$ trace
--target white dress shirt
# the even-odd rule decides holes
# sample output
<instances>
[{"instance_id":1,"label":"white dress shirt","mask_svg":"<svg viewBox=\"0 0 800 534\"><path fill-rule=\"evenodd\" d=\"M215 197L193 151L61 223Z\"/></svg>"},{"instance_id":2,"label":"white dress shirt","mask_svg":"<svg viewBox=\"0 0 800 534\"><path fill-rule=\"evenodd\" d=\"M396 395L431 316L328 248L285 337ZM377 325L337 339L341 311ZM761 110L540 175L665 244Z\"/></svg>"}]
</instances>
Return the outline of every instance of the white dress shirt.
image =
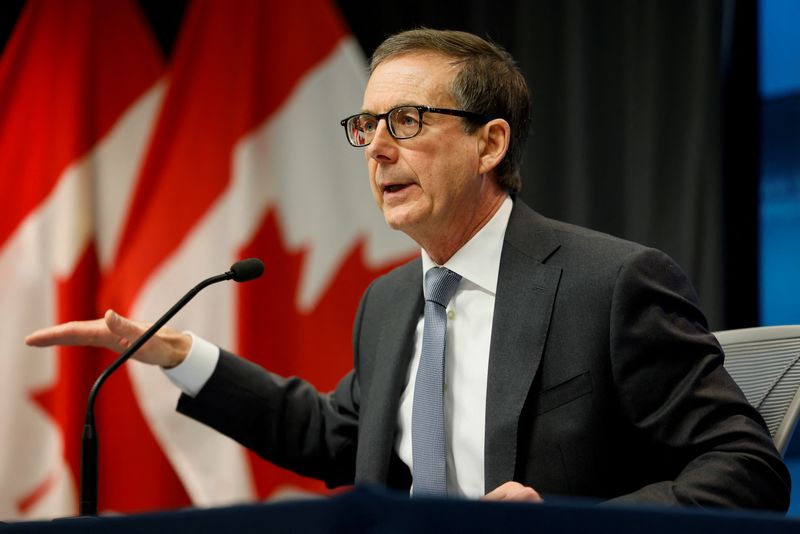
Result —
<instances>
[{"instance_id":1,"label":"white dress shirt","mask_svg":"<svg viewBox=\"0 0 800 534\"><path fill-rule=\"evenodd\" d=\"M463 277L447 308L448 322L445 361L445 388L444 392L447 448L447 475L448 493L453 496L459 495L474 498L484 495L484 466L485 410L490 342L496 291L503 240L513 204L510 198L506 198L502 205L485 226L443 265ZM167 376L187 395L196 396L212 374L219 358L219 348L188 331L194 340L189 354L183 363L171 369L164 369ZM424 319L421 315L416 328L413 357L405 378L405 387L401 397L395 445L399 457L412 469L411 421L415 378L421 352ZM423 287L424 292L424 273L437 266L422 249Z\"/></svg>"}]
</instances>

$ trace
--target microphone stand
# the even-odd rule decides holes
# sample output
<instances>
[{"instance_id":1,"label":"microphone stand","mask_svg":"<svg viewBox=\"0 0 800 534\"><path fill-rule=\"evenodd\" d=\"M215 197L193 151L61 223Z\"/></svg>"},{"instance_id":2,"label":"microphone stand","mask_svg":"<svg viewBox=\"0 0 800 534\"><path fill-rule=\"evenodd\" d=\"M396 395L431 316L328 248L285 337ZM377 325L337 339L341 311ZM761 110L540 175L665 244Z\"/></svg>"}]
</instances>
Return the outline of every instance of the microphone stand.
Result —
<instances>
[{"instance_id":1,"label":"microphone stand","mask_svg":"<svg viewBox=\"0 0 800 534\"><path fill-rule=\"evenodd\" d=\"M80 515L85 516L92 516L97 515L98 503L98 443L94 414L94 406L96 397L101 387L109 376L114 372L136 352L183 307L203 289L208 286L219 282L231 279L238 279L235 267L242 262L237 262L229 271L223 274L214 276L201 282L188 292L126 350L101 374L92 387L88 399L83 433L82 437L81 460ZM242 260L247 262L252 260Z\"/></svg>"}]
</instances>

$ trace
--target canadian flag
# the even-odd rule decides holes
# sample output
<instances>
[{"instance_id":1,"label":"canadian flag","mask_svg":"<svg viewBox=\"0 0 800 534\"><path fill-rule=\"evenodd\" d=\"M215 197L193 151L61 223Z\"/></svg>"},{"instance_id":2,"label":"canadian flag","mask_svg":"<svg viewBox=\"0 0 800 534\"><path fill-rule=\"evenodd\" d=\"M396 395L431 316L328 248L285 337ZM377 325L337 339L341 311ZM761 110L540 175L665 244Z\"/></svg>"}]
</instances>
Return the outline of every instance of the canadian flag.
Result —
<instances>
[{"instance_id":1,"label":"canadian flag","mask_svg":"<svg viewBox=\"0 0 800 534\"><path fill-rule=\"evenodd\" d=\"M107 307L143 320L154 320L198 280L225 270L238 258L258 256L267 264L264 277L248 284L218 284L201 293L171 324L238 352L279 373L306 377L321 390L331 389L351 365L350 330L359 296L371 279L417 252L414 243L387 228L371 199L362 152L348 146L337 120L359 108L366 78L364 57L327 0L297 3L257 0L226 2L196 0L189 4L170 66L166 66L135 3L128 0L76 0L69 3L29 0L0 62L0 308L0 519L71 515L77 512L79 434L89 386L114 355L85 349L27 349L21 341L28 331L57 322L98 317ZM96 414L100 439L100 511L130 512L191 505L210 506L265 498L282 491L323 489L320 483L287 473L255 457L230 440L174 412L178 391L158 369L131 362L110 379L98 398Z\"/></svg>"}]
</instances>

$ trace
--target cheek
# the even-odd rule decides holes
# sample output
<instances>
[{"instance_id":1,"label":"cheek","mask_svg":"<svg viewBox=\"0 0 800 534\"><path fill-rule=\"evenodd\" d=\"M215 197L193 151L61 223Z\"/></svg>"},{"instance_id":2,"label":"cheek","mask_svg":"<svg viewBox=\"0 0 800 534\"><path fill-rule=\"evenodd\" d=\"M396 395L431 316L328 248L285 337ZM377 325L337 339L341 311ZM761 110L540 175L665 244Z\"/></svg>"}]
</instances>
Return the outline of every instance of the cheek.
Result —
<instances>
[{"instance_id":1,"label":"cheek","mask_svg":"<svg viewBox=\"0 0 800 534\"><path fill-rule=\"evenodd\" d=\"M437 198L439 202L449 202L458 199L475 185L479 183L474 154L457 149L438 160L436 164L429 169L429 178L428 191L431 196Z\"/></svg>"},{"instance_id":2,"label":"cheek","mask_svg":"<svg viewBox=\"0 0 800 534\"><path fill-rule=\"evenodd\" d=\"M375 199L380 203L381 195L379 195L376 179L377 165L373 164L373 162L369 159L367 164L368 170L368 174L369 186L372 193Z\"/></svg>"}]
</instances>

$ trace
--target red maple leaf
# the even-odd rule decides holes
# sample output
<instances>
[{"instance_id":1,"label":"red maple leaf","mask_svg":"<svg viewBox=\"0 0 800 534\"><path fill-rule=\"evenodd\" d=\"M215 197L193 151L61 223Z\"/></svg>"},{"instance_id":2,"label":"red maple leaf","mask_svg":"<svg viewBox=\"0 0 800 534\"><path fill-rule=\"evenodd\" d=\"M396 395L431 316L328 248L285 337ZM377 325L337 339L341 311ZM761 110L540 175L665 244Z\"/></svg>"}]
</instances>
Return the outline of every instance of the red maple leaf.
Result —
<instances>
[{"instance_id":1,"label":"red maple leaf","mask_svg":"<svg viewBox=\"0 0 800 534\"><path fill-rule=\"evenodd\" d=\"M242 251L241 257L258 256L268 259L267 276L239 288L239 352L278 374L303 376L321 391L331 390L352 365L351 329L360 296L373 279L394 267L396 262L373 270L366 266L363 257L363 241L356 242L338 269L316 306L308 312L297 311L296 302L305 251L291 252L286 245L274 213L269 212L256 236ZM190 506L190 499L153 435L139 407L127 372L123 366L106 384L97 399L96 414L99 438L99 509L126 513ZM64 438L66 461L77 483L80 471L80 439L88 393L99 373L117 357L109 351L74 347L58 349L58 381L50 388L32 395L59 428ZM94 247L89 247L71 278L57 282L58 322L98 317L100 312L94 297L97 287L102 285ZM321 482L291 473L249 454L258 496L264 498L285 487L321 492L326 490ZM55 479L52 475L19 504L23 513L45 494Z\"/></svg>"},{"instance_id":2,"label":"red maple leaf","mask_svg":"<svg viewBox=\"0 0 800 534\"><path fill-rule=\"evenodd\" d=\"M364 263L363 240L354 243L347 256L331 279L326 290L314 308L308 312L298 311L297 305L301 268L306 255L305 251L291 252L281 237L283 233L274 212L270 210L253 241L243 249L240 257L258 256L267 259L266 275L255 282L239 288L240 318L238 322L239 350L245 356L273 372L286 376L299 376L310 382L320 391L330 391L352 367L352 324L361 295L372 280L396 266L398 262L371 269ZM325 491L322 482L296 475L271 464L251 453L250 458L255 478L258 495L263 498L284 486L290 486L312 491Z\"/></svg>"},{"instance_id":3,"label":"red maple leaf","mask_svg":"<svg viewBox=\"0 0 800 534\"><path fill-rule=\"evenodd\" d=\"M98 493L99 509L128 513L147 510L190 506L191 501L147 424L136 400L127 370L123 368L110 378L97 398L95 410L99 440L99 460ZM80 477L80 441L89 391L96 378L117 357L111 351L78 347L59 347L57 358L57 381L51 388L31 394L59 428L64 444L64 457L77 485ZM101 278L94 246L89 246L70 278L56 281L57 322L95 318L99 315L95 300ZM48 490L55 480L54 472L18 504L21 513L27 512Z\"/></svg>"}]
</instances>

